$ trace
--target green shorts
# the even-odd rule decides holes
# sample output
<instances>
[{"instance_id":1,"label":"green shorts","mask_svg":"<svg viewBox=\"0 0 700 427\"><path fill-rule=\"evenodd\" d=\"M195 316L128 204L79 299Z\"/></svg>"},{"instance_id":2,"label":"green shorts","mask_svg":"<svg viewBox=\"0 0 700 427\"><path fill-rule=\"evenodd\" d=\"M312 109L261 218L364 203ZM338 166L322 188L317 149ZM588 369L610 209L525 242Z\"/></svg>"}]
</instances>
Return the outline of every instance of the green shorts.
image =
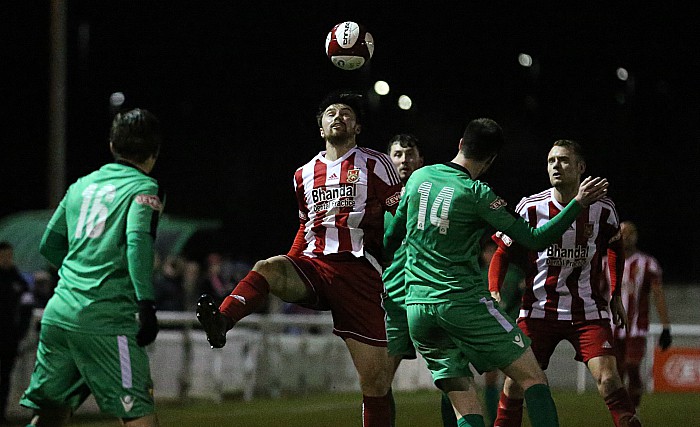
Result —
<instances>
[{"instance_id":1,"label":"green shorts","mask_svg":"<svg viewBox=\"0 0 700 427\"><path fill-rule=\"evenodd\" d=\"M395 300L389 297L385 297L383 301L384 308L386 312L385 321L388 342L387 347L390 355L400 357L404 359L416 359L416 352L409 333L406 305L401 301Z\"/></svg>"},{"instance_id":2,"label":"green shorts","mask_svg":"<svg viewBox=\"0 0 700 427\"><path fill-rule=\"evenodd\" d=\"M21 405L32 409L67 408L75 411L92 392L101 411L119 418L138 418L154 413L153 384L150 374L148 357L145 349L136 344L135 336L117 335L96 335L67 330L57 326L43 324L41 328L40 339L37 351L35 367L31 377L30 384L20 400Z\"/></svg>"},{"instance_id":3,"label":"green shorts","mask_svg":"<svg viewBox=\"0 0 700 427\"><path fill-rule=\"evenodd\" d=\"M426 361L434 381L447 378L473 377L469 363L480 373L507 367L521 356L530 345L530 341L510 318L504 315L492 298L482 298L479 300L432 304L409 304L407 311L411 336L418 351Z\"/></svg>"}]
</instances>

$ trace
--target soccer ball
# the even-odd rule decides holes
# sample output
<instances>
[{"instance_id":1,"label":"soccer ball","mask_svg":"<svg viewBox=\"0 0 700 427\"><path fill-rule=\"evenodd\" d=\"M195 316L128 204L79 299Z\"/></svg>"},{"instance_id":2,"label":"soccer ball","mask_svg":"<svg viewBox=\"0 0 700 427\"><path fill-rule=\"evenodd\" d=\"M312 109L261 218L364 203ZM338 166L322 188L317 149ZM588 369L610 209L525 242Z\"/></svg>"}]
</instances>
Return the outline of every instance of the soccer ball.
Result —
<instances>
[{"instance_id":1,"label":"soccer ball","mask_svg":"<svg viewBox=\"0 0 700 427\"><path fill-rule=\"evenodd\" d=\"M364 29L363 25L350 21L345 21L334 26L327 36L325 44L326 54L335 66L344 70L355 70L360 68L372 57L374 50L374 43L372 35Z\"/></svg>"}]
</instances>

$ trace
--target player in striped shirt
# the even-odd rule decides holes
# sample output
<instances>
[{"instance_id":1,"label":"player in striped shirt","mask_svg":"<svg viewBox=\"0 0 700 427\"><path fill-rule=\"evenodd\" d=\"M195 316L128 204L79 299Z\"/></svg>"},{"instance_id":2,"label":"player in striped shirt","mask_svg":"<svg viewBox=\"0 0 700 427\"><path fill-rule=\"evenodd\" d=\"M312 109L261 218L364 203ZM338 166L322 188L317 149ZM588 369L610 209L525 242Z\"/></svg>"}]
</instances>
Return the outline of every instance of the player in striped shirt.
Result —
<instances>
[{"instance_id":1,"label":"player in striped shirt","mask_svg":"<svg viewBox=\"0 0 700 427\"><path fill-rule=\"evenodd\" d=\"M670 347L672 341L670 329L670 322L662 282L662 270L657 260L652 256L637 249L638 233L636 225L629 221L623 221L620 226L625 259L624 272L622 279L621 297L628 317L628 328L614 327L616 353L618 369L622 378L627 380L627 388L635 408L639 406L644 389L644 385L640 373L640 365L645 353L649 323L650 295L653 294L655 304L663 329L658 343L662 351ZM605 271L609 271L608 260L604 259Z\"/></svg>"},{"instance_id":2,"label":"player in striped shirt","mask_svg":"<svg viewBox=\"0 0 700 427\"><path fill-rule=\"evenodd\" d=\"M481 238L489 225L499 230L506 230L519 241L531 248L543 247L556 240L581 210L607 192L607 181L599 178L583 180L577 195L553 221L537 229L532 228L521 218L506 209L507 203L493 192L489 186L477 179L491 166L504 142L502 128L491 119L475 119L468 124L459 145L458 153L451 162L423 167L415 171L408 181L394 219L386 230L384 239L388 258L401 246L405 246L406 260L394 260L404 266L407 291L406 300L409 331L414 345L426 361L436 385L450 397L460 427L484 425L483 414L470 365L480 372L498 369L518 380L526 390L530 418L534 426L558 426L556 409L545 377L529 347L529 341L490 297L479 262Z\"/></svg>"},{"instance_id":3,"label":"player in striped shirt","mask_svg":"<svg viewBox=\"0 0 700 427\"><path fill-rule=\"evenodd\" d=\"M493 238L500 245L491 262L489 273L489 286L493 296L497 299L509 260L521 260L526 274L526 289L523 296L518 325L532 339L532 348L541 367L546 370L553 351L560 341L569 340L576 350L576 360L585 362L596 381L599 392L605 400L616 426L640 426L633 405L617 371L613 346L614 341L610 324L610 310L615 324L625 326L626 317L620 294L620 283L624 256L620 240L618 216L613 201L606 197L584 209L559 240L540 251L527 250L512 242L508 234L498 233ZM516 210L532 227L546 225L575 195L586 167L585 158L580 144L570 140L559 140L554 143L547 157L548 172L553 188L523 199ZM521 426L523 391L512 379L506 378L495 425L501 427ZM603 272L602 259L607 254L610 261L611 287L600 287Z\"/></svg>"},{"instance_id":4,"label":"player in striped shirt","mask_svg":"<svg viewBox=\"0 0 700 427\"><path fill-rule=\"evenodd\" d=\"M50 220L40 244L40 253L57 268L60 279L44 311L35 367L29 386L19 404L34 410L36 415L30 425L47 426L63 426L75 411L92 393L102 412L120 418L124 426L145 427L157 425L148 357L144 347L154 341L158 332L152 280L155 232L164 205L157 180L149 176L158 156L162 137L158 120L146 110L137 109L115 115L110 134L110 148L116 160L72 183Z\"/></svg>"},{"instance_id":5,"label":"player in striped shirt","mask_svg":"<svg viewBox=\"0 0 700 427\"><path fill-rule=\"evenodd\" d=\"M330 95L321 102L317 116L320 133L326 148L294 173L293 181L299 209L300 226L289 253L257 262L251 271L222 302L218 309L209 295L203 295L198 304L197 315L213 348L225 345L225 333L240 319L256 310L271 292L283 300L320 310L331 310L334 323L333 332L344 340L358 372L363 399L363 422L365 427L390 427L392 414L390 388L393 371L388 353L382 299L384 289L381 278L382 241L385 211L394 212L399 201L402 186L396 169L386 154L358 146L356 140L362 125L362 99L359 95L341 92Z\"/></svg>"}]
</instances>

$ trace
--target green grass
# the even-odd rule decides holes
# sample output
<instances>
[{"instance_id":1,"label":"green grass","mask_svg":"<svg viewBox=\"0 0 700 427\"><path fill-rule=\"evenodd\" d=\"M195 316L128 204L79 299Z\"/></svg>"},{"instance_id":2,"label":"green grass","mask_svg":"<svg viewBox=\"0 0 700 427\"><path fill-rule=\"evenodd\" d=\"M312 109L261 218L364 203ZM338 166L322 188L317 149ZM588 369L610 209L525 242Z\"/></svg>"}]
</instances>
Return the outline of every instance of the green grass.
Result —
<instances>
[{"instance_id":1,"label":"green grass","mask_svg":"<svg viewBox=\"0 0 700 427\"><path fill-rule=\"evenodd\" d=\"M219 404L206 401L174 402L158 402L160 426L194 427L217 426L252 427L263 426L306 427L312 426L347 427L361 427L360 394L321 394L323 395L291 396L275 399L256 399L250 402L235 400L226 400ZM667 394L657 393L644 396L639 413L645 427L667 427L700 425L700 398L697 394ZM554 391L554 398L558 408L561 427L595 427L612 426L612 420L601 398L596 394L590 392L582 395L565 391ZM428 426L441 426L439 411L440 394L436 391L396 392L397 427ZM97 416L81 416L74 417L71 425L90 427L117 426L117 421ZM523 427L530 426L528 420L524 420Z\"/></svg>"}]
</instances>

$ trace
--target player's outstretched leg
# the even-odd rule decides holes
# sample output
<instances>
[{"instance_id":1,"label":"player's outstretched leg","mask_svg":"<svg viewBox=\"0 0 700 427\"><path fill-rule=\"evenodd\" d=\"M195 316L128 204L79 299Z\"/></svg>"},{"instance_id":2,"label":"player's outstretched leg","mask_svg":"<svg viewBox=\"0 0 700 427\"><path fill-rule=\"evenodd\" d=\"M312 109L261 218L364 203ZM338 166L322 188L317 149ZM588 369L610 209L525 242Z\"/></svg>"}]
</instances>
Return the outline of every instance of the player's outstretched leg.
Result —
<instances>
[{"instance_id":1,"label":"player's outstretched leg","mask_svg":"<svg viewBox=\"0 0 700 427\"><path fill-rule=\"evenodd\" d=\"M197 303L196 314L198 320L204 328L207 339L212 348L222 348L226 343L226 333L233 325L221 314L217 305L211 295L205 293L201 295Z\"/></svg>"}]
</instances>

